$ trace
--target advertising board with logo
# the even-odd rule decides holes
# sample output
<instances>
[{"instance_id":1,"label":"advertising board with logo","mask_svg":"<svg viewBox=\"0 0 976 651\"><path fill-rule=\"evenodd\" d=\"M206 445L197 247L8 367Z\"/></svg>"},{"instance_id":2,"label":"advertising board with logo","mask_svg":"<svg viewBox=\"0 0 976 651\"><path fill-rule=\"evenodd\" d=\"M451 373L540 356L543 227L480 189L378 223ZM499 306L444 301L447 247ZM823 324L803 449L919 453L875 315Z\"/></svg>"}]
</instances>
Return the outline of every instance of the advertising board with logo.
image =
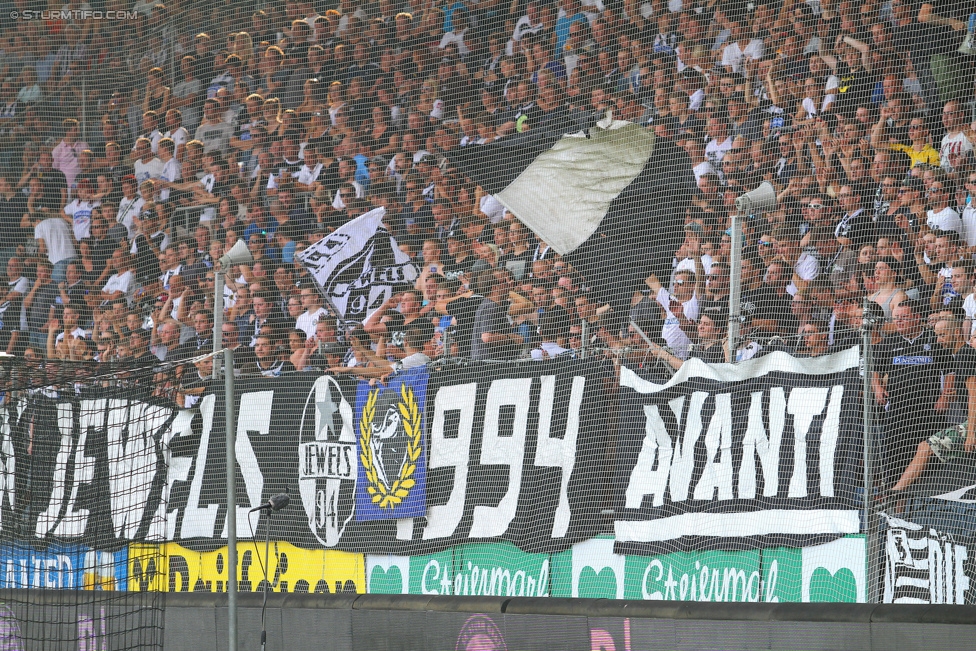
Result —
<instances>
[{"instance_id":1,"label":"advertising board with logo","mask_svg":"<svg viewBox=\"0 0 976 651\"><path fill-rule=\"evenodd\" d=\"M272 542L269 547L269 556L265 556L264 541L257 543L239 543L237 583L239 592L259 592L264 590L264 569L267 568L269 592L292 593L365 593L364 555L323 549L311 550L298 548L284 541ZM193 551L172 542L159 545L134 544L130 546L128 556L128 589L134 591L201 592L225 592L228 576L226 547L207 552Z\"/></svg>"},{"instance_id":2,"label":"advertising board with logo","mask_svg":"<svg viewBox=\"0 0 976 651\"><path fill-rule=\"evenodd\" d=\"M653 556L615 555L613 537L599 537L576 544L569 550L553 554L527 554L508 544L463 545L432 555L406 556L366 555L366 571L369 593L386 594L470 595L491 596L543 596L584 598L724 602L865 602L866 593L866 545L864 536L856 535L805 548L780 547L758 550L682 552Z\"/></svg>"}]
</instances>

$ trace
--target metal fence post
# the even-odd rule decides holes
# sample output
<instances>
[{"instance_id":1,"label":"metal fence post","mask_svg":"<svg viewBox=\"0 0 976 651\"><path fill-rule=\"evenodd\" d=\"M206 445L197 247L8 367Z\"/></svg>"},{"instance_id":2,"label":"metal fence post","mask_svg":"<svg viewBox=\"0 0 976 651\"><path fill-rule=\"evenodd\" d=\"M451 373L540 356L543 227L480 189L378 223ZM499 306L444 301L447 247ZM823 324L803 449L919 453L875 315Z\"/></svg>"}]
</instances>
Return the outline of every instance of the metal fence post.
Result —
<instances>
[{"instance_id":1,"label":"metal fence post","mask_svg":"<svg viewBox=\"0 0 976 651\"><path fill-rule=\"evenodd\" d=\"M878 535L875 515L872 511L874 463L873 453L874 397L872 385L873 359L872 332L875 322L869 300L865 297L863 307L862 331L863 387L863 467L864 476L863 513L867 553L867 589L866 602L876 604L879 593L878 560Z\"/></svg>"},{"instance_id":2,"label":"metal fence post","mask_svg":"<svg viewBox=\"0 0 976 651\"><path fill-rule=\"evenodd\" d=\"M735 363L738 344L740 336L742 320L741 313L741 291L742 277L741 270L742 248L742 215L738 210L731 215L731 236L730 267L729 271L730 277L729 310L728 333L729 363Z\"/></svg>"}]
</instances>

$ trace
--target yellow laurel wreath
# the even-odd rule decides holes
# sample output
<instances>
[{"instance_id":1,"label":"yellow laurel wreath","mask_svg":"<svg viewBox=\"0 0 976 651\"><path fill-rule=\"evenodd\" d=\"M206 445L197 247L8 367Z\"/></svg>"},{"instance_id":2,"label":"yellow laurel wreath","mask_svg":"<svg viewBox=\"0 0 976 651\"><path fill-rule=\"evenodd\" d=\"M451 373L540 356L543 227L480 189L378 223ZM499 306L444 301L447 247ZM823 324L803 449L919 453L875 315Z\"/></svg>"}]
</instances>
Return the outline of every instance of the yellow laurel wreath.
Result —
<instances>
[{"instance_id":1,"label":"yellow laurel wreath","mask_svg":"<svg viewBox=\"0 0 976 651\"><path fill-rule=\"evenodd\" d=\"M396 507L406 498L416 482L413 478L421 452L421 415L413 390L403 383L400 390L401 400L397 405L408 440L407 449L407 461L401 469L400 475L390 488L386 488L378 478L374 456L370 443L372 436L371 425L375 416L375 406L381 389L370 391L360 421L360 459L363 465L368 483L366 490L371 496L372 502L383 509Z\"/></svg>"}]
</instances>

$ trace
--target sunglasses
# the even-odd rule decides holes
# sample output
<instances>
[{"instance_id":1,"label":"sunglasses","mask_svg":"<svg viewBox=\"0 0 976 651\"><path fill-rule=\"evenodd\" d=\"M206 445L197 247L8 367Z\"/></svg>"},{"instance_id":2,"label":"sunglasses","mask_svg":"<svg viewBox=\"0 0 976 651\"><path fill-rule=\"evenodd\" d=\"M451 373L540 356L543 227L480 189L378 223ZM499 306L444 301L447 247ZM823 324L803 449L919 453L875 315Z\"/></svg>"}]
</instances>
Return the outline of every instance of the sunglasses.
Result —
<instances>
[{"instance_id":1,"label":"sunglasses","mask_svg":"<svg viewBox=\"0 0 976 651\"><path fill-rule=\"evenodd\" d=\"M817 203L812 203L807 205L807 208L811 209L816 210L822 209L824 207L823 204Z\"/></svg>"}]
</instances>

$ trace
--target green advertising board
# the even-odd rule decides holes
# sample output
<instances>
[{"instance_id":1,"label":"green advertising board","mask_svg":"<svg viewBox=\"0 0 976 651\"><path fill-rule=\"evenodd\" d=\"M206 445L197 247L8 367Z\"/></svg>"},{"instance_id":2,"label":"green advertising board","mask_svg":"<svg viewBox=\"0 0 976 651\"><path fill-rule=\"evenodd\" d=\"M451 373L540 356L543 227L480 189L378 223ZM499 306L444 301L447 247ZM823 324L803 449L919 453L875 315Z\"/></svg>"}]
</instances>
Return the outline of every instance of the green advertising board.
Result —
<instances>
[{"instance_id":1,"label":"green advertising board","mask_svg":"<svg viewBox=\"0 0 976 651\"><path fill-rule=\"evenodd\" d=\"M367 574L368 592L375 594L423 594L487 596L550 596L551 554L527 554L508 542L460 545L436 554L407 557L367 555Z\"/></svg>"},{"instance_id":2,"label":"green advertising board","mask_svg":"<svg viewBox=\"0 0 976 651\"><path fill-rule=\"evenodd\" d=\"M409 557L366 555L368 591L375 594L410 594L536 596L728 602L864 602L866 591L866 544L864 536L854 534L825 544L803 548L774 548L761 550L684 552L655 556L626 556L613 554L613 537L599 537L575 545L572 549L556 554L529 554L508 543L460 545L436 554Z\"/></svg>"}]
</instances>

